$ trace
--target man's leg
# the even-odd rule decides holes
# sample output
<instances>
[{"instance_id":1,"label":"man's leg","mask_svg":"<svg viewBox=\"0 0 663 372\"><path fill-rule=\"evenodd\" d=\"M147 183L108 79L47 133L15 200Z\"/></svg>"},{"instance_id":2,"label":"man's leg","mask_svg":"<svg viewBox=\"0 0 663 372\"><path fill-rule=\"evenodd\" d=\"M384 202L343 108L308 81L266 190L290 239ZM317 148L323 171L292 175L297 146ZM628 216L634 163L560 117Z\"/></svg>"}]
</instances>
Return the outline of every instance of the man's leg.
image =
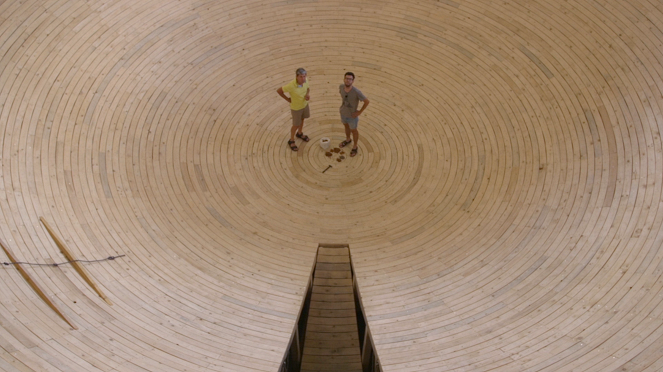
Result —
<instances>
[{"instance_id":1,"label":"man's leg","mask_svg":"<svg viewBox=\"0 0 663 372\"><path fill-rule=\"evenodd\" d=\"M352 129L351 131L354 143L353 149L356 149L357 147L359 135L358 133L358 129Z\"/></svg>"},{"instance_id":2,"label":"man's leg","mask_svg":"<svg viewBox=\"0 0 663 372\"><path fill-rule=\"evenodd\" d=\"M304 110L296 110L298 111L291 110L292 118L291 136L290 140L293 141L295 140L295 136L298 131L301 133L301 126L303 125L304 119Z\"/></svg>"},{"instance_id":3,"label":"man's leg","mask_svg":"<svg viewBox=\"0 0 663 372\"><path fill-rule=\"evenodd\" d=\"M288 146L289 146L291 150L296 151L298 150L298 148L295 144L295 135L297 131L297 125L300 121L300 116L298 111L295 111L291 110L292 118L291 134L290 139L288 142Z\"/></svg>"},{"instance_id":4,"label":"man's leg","mask_svg":"<svg viewBox=\"0 0 663 372\"><path fill-rule=\"evenodd\" d=\"M343 123L345 131L346 137L346 142L349 142L351 139L351 130L348 123Z\"/></svg>"},{"instance_id":5,"label":"man's leg","mask_svg":"<svg viewBox=\"0 0 663 372\"><path fill-rule=\"evenodd\" d=\"M303 128L305 119L310 117L310 110L308 105L303 109L301 111L301 121L298 122L297 132L296 134L298 138L300 138L306 142L310 141L309 140L308 136L303 135Z\"/></svg>"},{"instance_id":6,"label":"man's leg","mask_svg":"<svg viewBox=\"0 0 663 372\"><path fill-rule=\"evenodd\" d=\"M304 122L305 118L303 117L302 117L300 125L297 128L297 132L301 135L303 134L303 130Z\"/></svg>"},{"instance_id":7,"label":"man's leg","mask_svg":"<svg viewBox=\"0 0 663 372\"><path fill-rule=\"evenodd\" d=\"M291 135L290 140L293 141L295 140L295 135L298 129L298 127L293 125L291 128Z\"/></svg>"}]
</instances>

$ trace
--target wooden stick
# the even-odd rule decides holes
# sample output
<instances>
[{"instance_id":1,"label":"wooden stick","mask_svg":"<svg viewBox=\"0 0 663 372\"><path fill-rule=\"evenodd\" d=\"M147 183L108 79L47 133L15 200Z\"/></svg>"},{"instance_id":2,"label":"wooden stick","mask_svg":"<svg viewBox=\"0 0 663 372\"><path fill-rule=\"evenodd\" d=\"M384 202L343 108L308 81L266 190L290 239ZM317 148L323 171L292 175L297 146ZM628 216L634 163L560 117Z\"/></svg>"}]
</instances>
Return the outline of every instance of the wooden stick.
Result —
<instances>
[{"instance_id":1,"label":"wooden stick","mask_svg":"<svg viewBox=\"0 0 663 372\"><path fill-rule=\"evenodd\" d=\"M6 254L9 259L15 266L26 281L44 302L64 320L69 326L75 330L79 329L67 319L64 315L50 299L41 289L22 266L15 264L18 262L14 257L1 239L0 240L0 245Z\"/></svg>"},{"instance_id":2,"label":"wooden stick","mask_svg":"<svg viewBox=\"0 0 663 372\"><path fill-rule=\"evenodd\" d=\"M72 261L71 263L74 268L79 274L98 295L109 305L113 305L111 301L107 298L85 271L82 265L78 261L77 263L75 259L70 253L63 242L57 237L52 229L48 224L43 217L40 217L40 220L43 224L55 242L67 259L67 260Z\"/></svg>"}]
</instances>

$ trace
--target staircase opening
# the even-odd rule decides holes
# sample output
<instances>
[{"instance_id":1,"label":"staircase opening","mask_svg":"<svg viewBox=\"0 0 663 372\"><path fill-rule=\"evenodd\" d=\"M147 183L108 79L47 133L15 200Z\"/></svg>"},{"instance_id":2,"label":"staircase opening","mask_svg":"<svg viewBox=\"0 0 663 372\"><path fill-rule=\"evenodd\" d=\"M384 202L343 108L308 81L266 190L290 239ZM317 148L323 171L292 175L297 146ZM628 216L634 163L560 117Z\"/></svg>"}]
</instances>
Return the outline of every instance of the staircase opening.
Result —
<instances>
[{"instance_id":1,"label":"staircase opening","mask_svg":"<svg viewBox=\"0 0 663 372\"><path fill-rule=\"evenodd\" d=\"M316 256L306 293L296 325L279 372L301 372L334 371L357 372L382 372L362 306L356 278L348 245L320 244Z\"/></svg>"}]
</instances>

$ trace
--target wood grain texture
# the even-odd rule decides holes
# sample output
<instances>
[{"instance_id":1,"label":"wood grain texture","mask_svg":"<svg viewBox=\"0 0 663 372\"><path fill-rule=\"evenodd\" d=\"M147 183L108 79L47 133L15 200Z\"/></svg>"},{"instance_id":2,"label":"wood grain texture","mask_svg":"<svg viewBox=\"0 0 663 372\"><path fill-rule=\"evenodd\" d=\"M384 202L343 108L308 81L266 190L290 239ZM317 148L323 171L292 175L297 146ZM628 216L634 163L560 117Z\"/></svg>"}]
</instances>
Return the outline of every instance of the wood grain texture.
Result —
<instances>
[{"instance_id":1,"label":"wood grain texture","mask_svg":"<svg viewBox=\"0 0 663 372\"><path fill-rule=\"evenodd\" d=\"M276 371L284 355L319 243L349 244L370 329L385 372L447 371L659 371L663 365L663 197L663 115L663 7L657 1L426 1L224 1L186 0L88 2L80 0L0 1L0 234L19 261L63 262L62 254L39 223L39 215L54 223L74 257L92 260L126 253L126 258L84 267L113 305L101 300L71 268L31 267L26 270L78 330L71 330L39 299L14 267L0 269L0 369L23 371ZM346 70L357 74L355 84L372 102L360 118L359 155L338 162L326 156L317 141L328 136L335 145L345 137L338 115L338 87ZM293 78L296 67L306 67L310 78L312 115L304 127L311 140L294 153L287 146L291 113L275 91Z\"/></svg>"}]
</instances>

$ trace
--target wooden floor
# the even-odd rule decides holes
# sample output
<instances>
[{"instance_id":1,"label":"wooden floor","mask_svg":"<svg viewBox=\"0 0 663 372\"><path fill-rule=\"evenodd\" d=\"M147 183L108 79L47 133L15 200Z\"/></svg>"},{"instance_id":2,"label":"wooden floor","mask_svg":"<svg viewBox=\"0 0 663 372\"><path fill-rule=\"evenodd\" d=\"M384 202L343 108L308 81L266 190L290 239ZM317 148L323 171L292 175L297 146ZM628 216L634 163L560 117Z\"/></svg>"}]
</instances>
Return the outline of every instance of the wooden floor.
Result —
<instances>
[{"instance_id":1,"label":"wooden floor","mask_svg":"<svg viewBox=\"0 0 663 372\"><path fill-rule=\"evenodd\" d=\"M71 327L37 295L15 267L0 266L0 371L278 371L294 326L319 242L350 245L366 315L384 372L459 371L663 371L663 24L663 3L651 0L523 1L454 0L262 1L219 0L0 1L0 236L17 260L44 263L66 260L39 219L45 218L76 258L95 259L124 254L122 258L82 266L113 305L103 300L72 266L29 266L24 269L77 329ZM328 136L335 146L344 136L338 115L338 87L348 69L358 75L355 84L372 102L360 118L359 154L353 158L327 157L317 141ZM294 154L288 148L290 112L275 90L292 79L297 66L309 69L312 115L304 130L313 139Z\"/></svg>"}]
</instances>

